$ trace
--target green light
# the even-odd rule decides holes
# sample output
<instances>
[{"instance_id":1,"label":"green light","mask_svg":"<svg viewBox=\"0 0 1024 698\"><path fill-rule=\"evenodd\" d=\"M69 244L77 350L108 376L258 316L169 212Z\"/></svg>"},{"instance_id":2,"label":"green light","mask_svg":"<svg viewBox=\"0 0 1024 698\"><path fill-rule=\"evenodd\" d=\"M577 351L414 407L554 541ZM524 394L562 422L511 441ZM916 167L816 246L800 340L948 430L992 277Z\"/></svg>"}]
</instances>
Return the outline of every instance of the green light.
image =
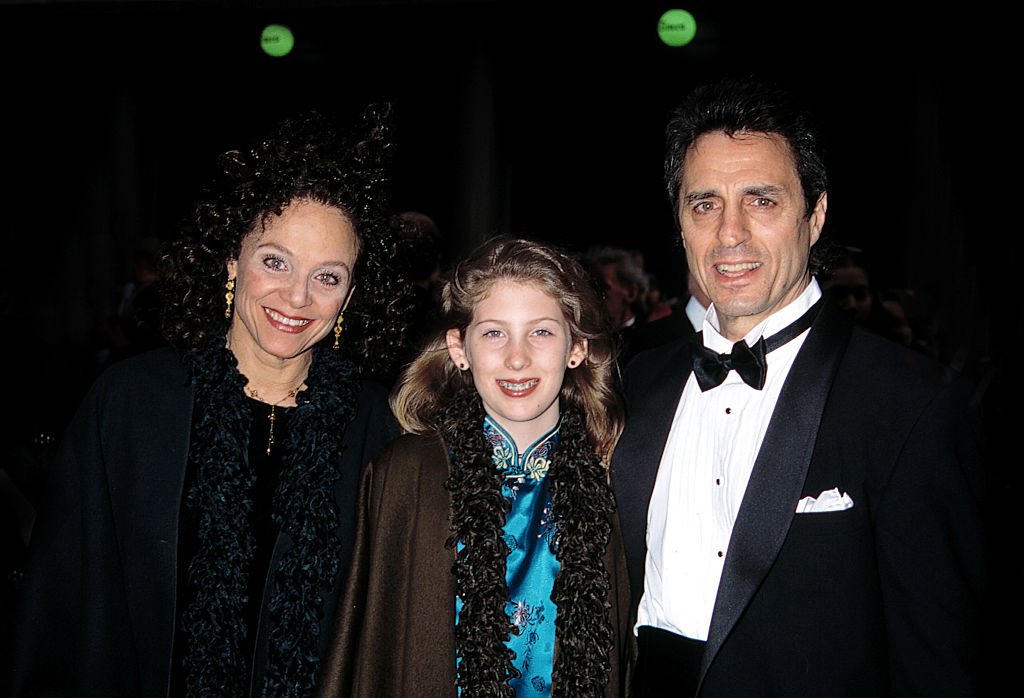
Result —
<instances>
[{"instance_id":1,"label":"green light","mask_svg":"<svg viewBox=\"0 0 1024 698\"><path fill-rule=\"evenodd\" d=\"M268 55L274 57L283 57L290 53L294 46L294 37L290 29L285 26L277 24L272 24L265 27L261 34L260 41L263 51Z\"/></svg>"},{"instance_id":2,"label":"green light","mask_svg":"<svg viewBox=\"0 0 1024 698\"><path fill-rule=\"evenodd\" d=\"M672 47L684 46L691 42L695 36L697 28L695 19L690 12L680 9L673 9L665 12L658 21L658 35L663 43Z\"/></svg>"}]
</instances>

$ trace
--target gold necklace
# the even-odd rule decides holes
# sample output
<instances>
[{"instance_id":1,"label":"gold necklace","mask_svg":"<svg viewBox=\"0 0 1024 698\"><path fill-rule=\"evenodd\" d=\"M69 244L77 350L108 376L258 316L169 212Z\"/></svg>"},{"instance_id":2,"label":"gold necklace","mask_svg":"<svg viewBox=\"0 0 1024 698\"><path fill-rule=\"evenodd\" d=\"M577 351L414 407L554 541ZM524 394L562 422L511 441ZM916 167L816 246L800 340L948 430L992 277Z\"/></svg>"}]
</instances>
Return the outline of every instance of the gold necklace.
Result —
<instances>
[{"instance_id":1,"label":"gold necklace","mask_svg":"<svg viewBox=\"0 0 1024 698\"><path fill-rule=\"evenodd\" d=\"M274 427L276 419L276 406L287 399L295 398L298 390L302 388L302 384L297 388L289 390L286 396L282 398L275 403L271 404L271 410L268 417L269 421L269 432L266 453L269 457L271 453L271 448L274 442ZM246 387L245 389L253 399L260 400L258 392L255 388Z\"/></svg>"}]
</instances>

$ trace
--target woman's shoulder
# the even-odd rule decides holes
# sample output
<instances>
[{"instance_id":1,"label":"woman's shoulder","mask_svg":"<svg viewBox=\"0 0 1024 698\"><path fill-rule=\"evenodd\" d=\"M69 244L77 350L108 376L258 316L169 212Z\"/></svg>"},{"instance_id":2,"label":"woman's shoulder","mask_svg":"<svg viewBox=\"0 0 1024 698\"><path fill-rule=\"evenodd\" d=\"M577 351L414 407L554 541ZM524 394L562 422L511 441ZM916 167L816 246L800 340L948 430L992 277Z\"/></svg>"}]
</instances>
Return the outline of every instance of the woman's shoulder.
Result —
<instances>
[{"instance_id":1,"label":"woman's shoulder","mask_svg":"<svg viewBox=\"0 0 1024 698\"><path fill-rule=\"evenodd\" d=\"M105 367L95 379L89 393L93 400L122 402L133 401L145 404L153 400L163 401L188 399L191 395L188 379L188 372L181 355L170 348L159 348L121 359Z\"/></svg>"},{"instance_id":2,"label":"woman's shoulder","mask_svg":"<svg viewBox=\"0 0 1024 698\"><path fill-rule=\"evenodd\" d=\"M106 383L121 384L138 380L143 377L149 380L164 378L172 378L177 379L188 374L181 354L167 347L162 347L121 359L105 367L96 381Z\"/></svg>"},{"instance_id":3,"label":"woman's shoulder","mask_svg":"<svg viewBox=\"0 0 1024 698\"><path fill-rule=\"evenodd\" d=\"M360 398L375 403L387 403L389 394L387 388L382 384L371 379L360 378L358 382Z\"/></svg>"}]
</instances>

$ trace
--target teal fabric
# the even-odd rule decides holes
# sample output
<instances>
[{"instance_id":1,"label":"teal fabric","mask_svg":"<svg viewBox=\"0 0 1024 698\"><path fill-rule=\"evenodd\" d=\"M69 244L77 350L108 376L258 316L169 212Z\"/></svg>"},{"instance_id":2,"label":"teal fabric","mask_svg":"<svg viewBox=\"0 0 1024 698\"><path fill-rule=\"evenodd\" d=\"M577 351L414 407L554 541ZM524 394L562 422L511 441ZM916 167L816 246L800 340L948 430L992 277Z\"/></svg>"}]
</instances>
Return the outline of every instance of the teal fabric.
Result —
<instances>
[{"instance_id":1,"label":"teal fabric","mask_svg":"<svg viewBox=\"0 0 1024 698\"><path fill-rule=\"evenodd\" d=\"M551 514L551 497L546 477L558 440L559 424L519 454L513 440L496 422L486 416L483 427L485 436L493 448L492 460L506 474L502 492L512 505L504 527L504 539L509 549L506 578L510 595L505 609L516 629L507 644L515 653L514 665L522 676L510 682L518 698L550 696L555 642L555 620L557 609L550 597L559 566L551 545L555 530ZM456 597L456 623L462 607L461 600Z\"/></svg>"}]
</instances>

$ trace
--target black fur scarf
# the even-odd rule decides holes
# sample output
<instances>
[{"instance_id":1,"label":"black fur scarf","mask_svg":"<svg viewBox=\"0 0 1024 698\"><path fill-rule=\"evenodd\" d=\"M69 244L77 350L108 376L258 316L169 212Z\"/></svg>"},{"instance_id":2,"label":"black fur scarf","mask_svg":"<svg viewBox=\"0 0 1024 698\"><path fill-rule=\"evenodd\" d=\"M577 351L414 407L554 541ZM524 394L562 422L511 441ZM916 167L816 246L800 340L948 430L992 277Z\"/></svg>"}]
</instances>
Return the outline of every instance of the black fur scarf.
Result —
<instances>
[{"instance_id":1,"label":"black fur scarf","mask_svg":"<svg viewBox=\"0 0 1024 698\"><path fill-rule=\"evenodd\" d=\"M445 439L452 453L452 473L446 485L452 496L452 521L448 547L457 549L457 542L464 544L453 567L457 592L464 603L456 630L456 652L460 663L457 678L462 698L514 696L508 681L519 673L512 664L513 652L504 644L514 630L505 610L509 595L506 579L507 547L501 534L510 506L501 491L502 473L495 465L482 429L484 414L480 398L472 386L465 386L441 416L440 423L445 425ZM582 413L571 407L563 412L558 444L549 473L556 533L551 543L560 567L551 596L557 607L555 626L557 648L552 680L553 697L580 698L603 695L609 678L613 635L609 614L610 579L603 560L610 536L614 501L605 470L587 436Z\"/></svg>"},{"instance_id":2,"label":"black fur scarf","mask_svg":"<svg viewBox=\"0 0 1024 698\"><path fill-rule=\"evenodd\" d=\"M186 496L186 505L199 513L199 548L187 572L194 599L185 610L181 625L186 636L185 669L187 694L198 696L240 696L249 694L249 661L239 651L244 636L256 630L246 627L242 611L254 552L254 539L248 518L253 505L249 493L256 477L247 457L252 416L242 393L247 379L240 373L234 356L219 338L204 350L187 358L195 394L192 435L189 457L196 477ZM339 520L334 491L340 476L340 453L342 433L357 411L358 374L355 366L330 348L316 347L304 390L299 393L283 448L284 456L278 487L273 496L273 519L291 545L271 572L270 645L261 695L277 697L309 695L315 684L319 660L317 651L324 593L333 586L340 566L340 542L335 533Z\"/></svg>"}]
</instances>

